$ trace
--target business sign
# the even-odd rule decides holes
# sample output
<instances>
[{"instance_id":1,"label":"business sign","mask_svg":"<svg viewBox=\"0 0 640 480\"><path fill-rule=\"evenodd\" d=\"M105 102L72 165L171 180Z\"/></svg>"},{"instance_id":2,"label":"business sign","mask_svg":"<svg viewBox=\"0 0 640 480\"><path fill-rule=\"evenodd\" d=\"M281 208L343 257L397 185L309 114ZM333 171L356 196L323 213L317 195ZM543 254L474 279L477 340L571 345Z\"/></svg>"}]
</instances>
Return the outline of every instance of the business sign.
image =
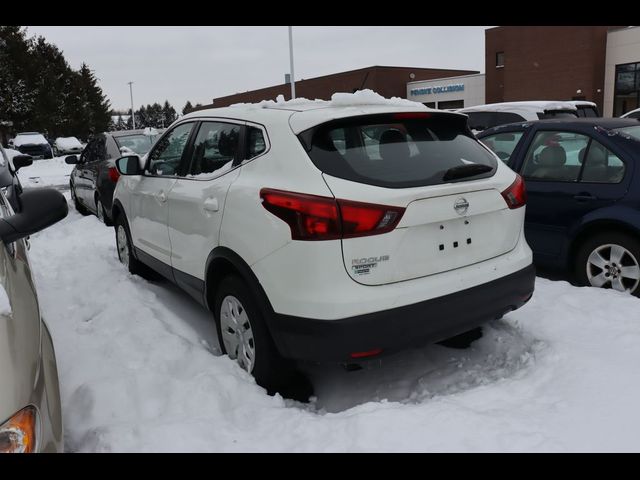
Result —
<instances>
[{"instance_id":1,"label":"business sign","mask_svg":"<svg viewBox=\"0 0 640 480\"><path fill-rule=\"evenodd\" d=\"M464 91L464 84L460 83L458 84L453 84L442 86L437 86L421 88L417 88L410 90L410 95L413 96L424 95L439 94L455 92L460 92Z\"/></svg>"}]
</instances>

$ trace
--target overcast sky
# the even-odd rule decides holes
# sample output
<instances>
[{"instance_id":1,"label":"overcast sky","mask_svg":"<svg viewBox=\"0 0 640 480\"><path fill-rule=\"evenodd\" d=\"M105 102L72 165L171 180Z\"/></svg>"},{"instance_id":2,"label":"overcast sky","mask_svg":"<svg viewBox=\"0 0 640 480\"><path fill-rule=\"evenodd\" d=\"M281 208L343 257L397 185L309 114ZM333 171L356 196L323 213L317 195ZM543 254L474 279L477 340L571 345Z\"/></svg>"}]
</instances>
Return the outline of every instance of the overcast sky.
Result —
<instances>
[{"instance_id":1,"label":"overcast sky","mask_svg":"<svg viewBox=\"0 0 640 480\"><path fill-rule=\"evenodd\" d=\"M30 26L27 35L41 35L63 51L72 68L77 69L85 61L95 73L104 92L115 109L127 109L130 105L128 81L133 81L134 106L167 100L180 111L188 99L194 103L210 104L213 98L282 83L289 69L288 30L286 26L256 27L207 27L39 26ZM297 80L375 65L450 68L484 71L484 29L489 27L397 27L295 26L294 33L295 75Z\"/></svg>"}]
</instances>

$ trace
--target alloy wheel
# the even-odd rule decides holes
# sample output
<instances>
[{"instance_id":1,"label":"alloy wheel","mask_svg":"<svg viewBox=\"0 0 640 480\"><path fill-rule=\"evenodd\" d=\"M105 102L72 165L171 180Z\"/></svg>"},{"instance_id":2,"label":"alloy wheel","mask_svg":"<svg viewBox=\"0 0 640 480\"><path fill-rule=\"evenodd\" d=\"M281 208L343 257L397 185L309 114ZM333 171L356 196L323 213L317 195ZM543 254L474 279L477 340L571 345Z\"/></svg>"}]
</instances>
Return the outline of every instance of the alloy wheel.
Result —
<instances>
[{"instance_id":1,"label":"alloy wheel","mask_svg":"<svg viewBox=\"0 0 640 480\"><path fill-rule=\"evenodd\" d=\"M628 249L616 244L605 244L594 249L587 259L586 271L589 282L593 287L611 288L618 291L625 292L634 292L640 283L640 264L634 255Z\"/></svg>"}]
</instances>

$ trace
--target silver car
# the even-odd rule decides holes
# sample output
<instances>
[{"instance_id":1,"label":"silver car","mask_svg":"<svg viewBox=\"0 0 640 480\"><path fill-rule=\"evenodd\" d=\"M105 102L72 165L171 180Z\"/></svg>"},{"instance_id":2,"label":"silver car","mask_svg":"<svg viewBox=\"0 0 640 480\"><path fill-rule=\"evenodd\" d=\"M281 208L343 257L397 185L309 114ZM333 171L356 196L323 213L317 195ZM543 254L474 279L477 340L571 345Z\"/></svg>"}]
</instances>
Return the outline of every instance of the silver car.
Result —
<instances>
[{"instance_id":1,"label":"silver car","mask_svg":"<svg viewBox=\"0 0 640 480\"><path fill-rule=\"evenodd\" d=\"M58 452L63 450L63 434L61 406L56 361L51 335L40 314L38 299L27 256L28 236L49 226L65 217L68 211L66 199L60 192L50 189L36 189L22 191L14 203L18 208L12 207L5 194L6 185L0 188L0 452ZM0 145L0 169L7 169L11 175L15 175L14 163L8 160Z\"/></svg>"}]
</instances>

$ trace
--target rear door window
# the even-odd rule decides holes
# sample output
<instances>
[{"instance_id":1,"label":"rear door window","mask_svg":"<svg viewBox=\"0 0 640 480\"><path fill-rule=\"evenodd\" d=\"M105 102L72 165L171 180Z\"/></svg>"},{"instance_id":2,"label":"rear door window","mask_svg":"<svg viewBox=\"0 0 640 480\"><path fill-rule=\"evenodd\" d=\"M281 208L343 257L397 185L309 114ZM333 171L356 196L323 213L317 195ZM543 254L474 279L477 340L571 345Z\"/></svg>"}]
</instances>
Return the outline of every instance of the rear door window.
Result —
<instances>
[{"instance_id":1,"label":"rear door window","mask_svg":"<svg viewBox=\"0 0 640 480\"><path fill-rule=\"evenodd\" d=\"M264 153L267 149L265 137L263 132L260 128L248 126L246 131L247 139L247 152L246 159L248 160Z\"/></svg>"},{"instance_id":2,"label":"rear door window","mask_svg":"<svg viewBox=\"0 0 640 480\"><path fill-rule=\"evenodd\" d=\"M216 176L231 169L236 158L237 160L240 132L242 127L236 124L217 122L203 122L201 125L194 143L192 160L189 175L196 176Z\"/></svg>"},{"instance_id":3,"label":"rear door window","mask_svg":"<svg viewBox=\"0 0 640 480\"><path fill-rule=\"evenodd\" d=\"M319 126L300 134L300 138L314 164L322 171L333 176L361 183L392 188L401 188L432 185L472 179L484 178L493 175L497 164L495 157L485 150L466 130L466 118L452 114L424 114L371 115L334 121Z\"/></svg>"},{"instance_id":4,"label":"rear door window","mask_svg":"<svg viewBox=\"0 0 640 480\"><path fill-rule=\"evenodd\" d=\"M625 169L625 163L616 155L597 141L592 140L587 152L584 162L584 166L581 178L581 182L596 183L620 183L624 177Z\"/></svg>"},{"instance_id":5,"label":"rear door window","mask_svg":"<svg viewBox=\"0 0 640 480\"><path fill-rule=\"evenodd\" d=\"M539 180L573 182L578 181L590 138L584 135L572 132L550 131L538 131L528 150L522 172L524 177L528 179Z\"/></svg>"}]
</instances>

